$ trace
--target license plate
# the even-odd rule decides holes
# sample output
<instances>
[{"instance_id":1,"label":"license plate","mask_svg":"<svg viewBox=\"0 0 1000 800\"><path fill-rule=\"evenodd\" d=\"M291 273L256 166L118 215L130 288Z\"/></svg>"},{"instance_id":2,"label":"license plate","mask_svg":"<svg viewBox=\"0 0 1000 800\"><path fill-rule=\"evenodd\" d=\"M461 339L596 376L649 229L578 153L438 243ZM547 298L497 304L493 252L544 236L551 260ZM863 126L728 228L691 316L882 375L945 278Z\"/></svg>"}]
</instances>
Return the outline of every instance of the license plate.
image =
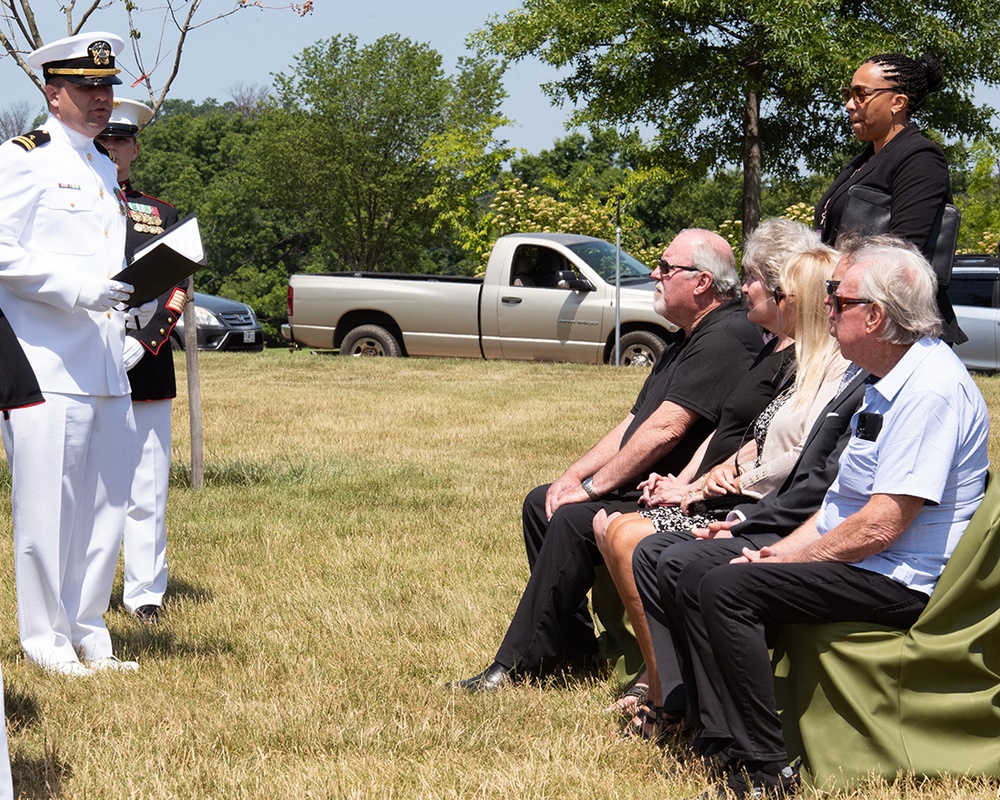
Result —
<instances>
[{"instance_id":1,"label":"license plate","mask_svg":"<svg viewBox=\"0 0 1000 800\"><path fill-rule=\"evenodd\" d=\"M245 331L243 334L243 339L245 344L251 344L255 343L256 335L254 331Z\"/></svg>"}]
</instances>

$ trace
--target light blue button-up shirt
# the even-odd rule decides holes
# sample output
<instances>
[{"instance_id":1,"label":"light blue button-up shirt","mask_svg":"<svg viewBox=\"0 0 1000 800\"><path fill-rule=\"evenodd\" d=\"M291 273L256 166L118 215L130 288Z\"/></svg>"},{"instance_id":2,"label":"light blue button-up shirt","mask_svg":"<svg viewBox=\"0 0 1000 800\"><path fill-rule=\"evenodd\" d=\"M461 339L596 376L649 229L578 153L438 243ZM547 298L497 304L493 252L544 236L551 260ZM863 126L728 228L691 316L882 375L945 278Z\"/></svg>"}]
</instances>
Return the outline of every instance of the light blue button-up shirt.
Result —
<instances>
[{"instance_id":1,"label":"light blue button-up shirt","mask_svg":"<svg viewBox=\"0 0 1000 800\"><path fill-rule=\"evenodd\" d=\"M852 419L852 437L841 457L838 475L825 498L816 524L821 536L861 509L873 494L896 494L923 498L927 501L904 533L883 551L857 562L856 566L891 578L915 590L930 594L948 559L983 496L988 460L989 417L984 399L965 367L948 346L936 339L925 338L915 343L888 374L867 388L864 403ZM858 418L863 413L881 415L881 430L872 442L858 436Z\"/></svg>"}]
</instances>

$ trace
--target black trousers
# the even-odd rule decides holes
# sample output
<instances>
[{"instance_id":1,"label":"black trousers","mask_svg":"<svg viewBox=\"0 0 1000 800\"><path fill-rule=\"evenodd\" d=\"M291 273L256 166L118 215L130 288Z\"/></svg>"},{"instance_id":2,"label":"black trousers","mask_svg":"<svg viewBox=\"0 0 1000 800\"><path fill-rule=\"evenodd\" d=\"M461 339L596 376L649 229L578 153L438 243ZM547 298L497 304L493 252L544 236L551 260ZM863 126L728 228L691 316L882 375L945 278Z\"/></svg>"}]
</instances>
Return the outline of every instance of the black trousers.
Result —
<instances>
[{"instance_id":1,"label":"black trousers","mask_svg":"<svg viewBox=\"0 0 1000 800\"><path fill-rule=\"evenodd\" d=\"M886 577L843 563L773 563L712 565L694 562L681 572L677 593L689 643L704 738L728 743L729 755L744 760L784 762L787 756L776 705L768 639L776 627L787 624L860 621L900 628L910 627L926 605L928 596Z\"/></svg>"},{"instance_id":2,"label":"black trousers","mask_svg":"<svg viewBox=\"0 0 1000 800\"><path fill-rule=\"evenodd\" d=\"M627 512L636 510L635 497L612 496L588 503L571 504L559 508L549 521L545 514L546 485L532 490L525 499L522 512L525 541L531 573L527 585L494 660L507 668L530 674L541 674L556 668L565 661L585 659L596 654L598 645L586 600L588 592L594 583L595 566L604 564L593 535L593 518L600 509Z\"/></svg>"},{"instance_id":3,"label":"black trousers","mask_svg":"<svg viewBox=\"0 0 1000 800\"><path fill-rule=\"evenodd\" d=\"M706 540L695 539L688 530L658 533L641 540L633 554L633 574L649 628L661 686L664 708L674 716L685 715L692 726L699 728L697 696L690 665L686 632L676 601L677 582L682 571L695 561L713 565L727 563L745 547L758 548L777 540L778 535L757 535L753 537L721 538Z\"/></svg>"}]
</instances>

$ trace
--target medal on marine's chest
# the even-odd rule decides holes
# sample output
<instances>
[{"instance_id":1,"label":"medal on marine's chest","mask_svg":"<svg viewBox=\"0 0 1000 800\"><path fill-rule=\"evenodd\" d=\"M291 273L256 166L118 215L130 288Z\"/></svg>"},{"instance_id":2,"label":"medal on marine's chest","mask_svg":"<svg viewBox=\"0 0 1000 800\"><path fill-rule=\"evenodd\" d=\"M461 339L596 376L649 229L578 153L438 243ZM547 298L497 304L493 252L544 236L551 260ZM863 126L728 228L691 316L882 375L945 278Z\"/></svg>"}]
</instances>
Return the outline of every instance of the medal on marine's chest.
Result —
<instances>
[{"instance_id":1,"label":"medal on marine's chest","mask_svg":"<svg viewBox=\"0 0 1000 800\"><path fill-rule=\"evenodd\" d=\"M133 226L136 231L153 235L164 233L163 221L159 213L159 209L152 205L128 201L129 216L133 222Z\"/></svg>"}]
</instances>

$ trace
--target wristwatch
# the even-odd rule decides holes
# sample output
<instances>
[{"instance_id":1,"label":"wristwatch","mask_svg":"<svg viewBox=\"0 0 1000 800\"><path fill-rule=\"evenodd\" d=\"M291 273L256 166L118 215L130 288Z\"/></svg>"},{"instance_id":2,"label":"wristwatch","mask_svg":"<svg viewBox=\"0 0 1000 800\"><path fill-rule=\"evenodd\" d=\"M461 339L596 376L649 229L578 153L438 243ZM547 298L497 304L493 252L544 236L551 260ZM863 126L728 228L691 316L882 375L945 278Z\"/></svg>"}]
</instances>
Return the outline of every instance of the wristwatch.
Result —
<instances>
[{"instance_id":1,"label":"wristwatch","mask_svg":"<svg viewBox=\"0 0 1000 800\"><path fill-rule=\"evenodd\" d=\"M596 500L600 497L593 488L593 477L586 477L581 483L582 487L591 500Z\"/></svg>"}]
</instances>

